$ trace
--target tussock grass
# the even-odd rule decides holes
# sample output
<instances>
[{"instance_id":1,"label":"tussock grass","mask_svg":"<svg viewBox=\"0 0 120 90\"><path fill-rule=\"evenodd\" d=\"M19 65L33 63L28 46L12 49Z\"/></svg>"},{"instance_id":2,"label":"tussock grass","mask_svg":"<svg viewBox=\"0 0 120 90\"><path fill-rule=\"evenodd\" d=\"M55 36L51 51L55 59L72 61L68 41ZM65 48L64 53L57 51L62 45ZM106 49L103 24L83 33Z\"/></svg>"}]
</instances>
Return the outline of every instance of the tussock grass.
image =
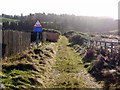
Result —
<instances>
[{"instance_id":1,"label":"tussock grass","mask_svg":"<svg viewBox=\"0 0 120 90\"><path fill-rule=\"evenodd\" d=\"M48 58L53 58L48 56L51 56L49 55L53 56L52 55L50 51L46 50L47 45L51 44L47 42L43 44L44 45L38 48L39 49L34 48L25 51L16 55L17 56L12 56L3 60L2 65L2 72L0 72L0 77L2 77L2 80L1 78L0 82L3 83L6 88L4 89L21 89L19 90L23 89L34 88L32 89L39 88L45 88L45 86L43 81L45 81L46 77L45 72L47 72L47 70L50 65L48 65L48 68L45 62L45 59ZM51 62L50 60L49 62Z\"/></svg>"},{"instance_id":2,"label":"tussock grass","mask_svg":"<svg viewBox=\"0 0 120 90\"><path fill-rule=\"evenodd\" d=\"M58 41L59 42L49 44L47 43L43 44L43 46L38 48L39 49L33 48L32 50L26 51L23 53L18 55L10 58L9 63L5 62L3 64L3 72L0 73L0 76L4 78L0 81L1 82L9 89L18 89L22 90L30 88L32 89L41 88L62 88L62 90L68 89L69 90L68 88L90 88L92 84L90 84L86 81L86 77L84 76L87 71L84 68L84 66L80 56L78 52L77 54L69 45L71 43L69 43L67 38L63 36L62 35ZM11 59L13 58L13 60ZM89 79L88 77L87 79ZM84 74L81 74L82 73Z\"/></svg>"}]
</instances>

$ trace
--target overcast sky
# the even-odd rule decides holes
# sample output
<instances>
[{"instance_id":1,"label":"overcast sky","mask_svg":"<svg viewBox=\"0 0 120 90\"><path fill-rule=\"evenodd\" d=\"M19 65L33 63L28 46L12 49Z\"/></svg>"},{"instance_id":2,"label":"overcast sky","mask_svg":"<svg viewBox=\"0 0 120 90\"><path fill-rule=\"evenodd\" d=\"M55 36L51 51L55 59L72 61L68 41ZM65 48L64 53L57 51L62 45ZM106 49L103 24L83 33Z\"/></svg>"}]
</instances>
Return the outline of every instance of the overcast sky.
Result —
<instances>
[{"instance_id":1,"label":"overcast sky","mask_svg":"<svg viewBox=\"0 0 120 90\"><path fill-rule=\"evenodd\" d=\"M118 17L118 1L120 0L1 0L0 3L0 14L5 13L3 14L16 15L21 15L22 12L24 16L25 15L28 15L30 13L44 13L42 12L48 13L65 14L83 15L86 16L100 16L111 17L117 19Z\"/></svg>"}]
</instances>

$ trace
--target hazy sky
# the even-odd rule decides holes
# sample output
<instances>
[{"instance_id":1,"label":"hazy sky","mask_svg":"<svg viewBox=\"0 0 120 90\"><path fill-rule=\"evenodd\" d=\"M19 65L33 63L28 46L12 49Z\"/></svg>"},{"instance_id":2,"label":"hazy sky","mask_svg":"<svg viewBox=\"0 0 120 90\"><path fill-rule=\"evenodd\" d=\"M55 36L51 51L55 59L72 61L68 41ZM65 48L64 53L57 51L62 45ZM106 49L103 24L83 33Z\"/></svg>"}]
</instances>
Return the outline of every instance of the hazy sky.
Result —
<instances>
[{"instance_id":1,"label":"hazy sky","mask_svg":"<svg viewBox=\"0 0 120 90\"><path fill-rule=\"evenodd\" d=\"M22 12L24 16L25 15L28 15L30 13L44 13L42 12L48 13L65 14L83 15L88 16L106 16L114 18L118 18L118 1L120 0L1 0L0 3L0 14L5 13L3 14L17 15L21 15Z\"/></svg>"}]
</instances>

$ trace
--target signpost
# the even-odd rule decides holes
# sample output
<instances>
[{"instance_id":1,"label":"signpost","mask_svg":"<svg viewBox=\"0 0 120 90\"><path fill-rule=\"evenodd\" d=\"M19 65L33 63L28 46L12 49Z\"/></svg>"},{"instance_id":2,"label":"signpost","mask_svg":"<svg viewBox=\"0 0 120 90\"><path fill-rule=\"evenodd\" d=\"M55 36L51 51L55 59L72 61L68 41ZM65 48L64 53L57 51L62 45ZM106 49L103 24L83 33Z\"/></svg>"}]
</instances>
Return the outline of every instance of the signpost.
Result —
<instances>
[{"instance_id":1,"label":"signpost","mask_svg":"<svg viewBox=\"0 0 120 90\"><path fill-rule=\"evenodd\" d=\"M38 33L37 34L36 39L37 48L38 48L39 40L39 33L42 32L42 26L40 22L40 20L37 20L35 24L34 25L34 32Z\"/></svg>"}]
</instances>

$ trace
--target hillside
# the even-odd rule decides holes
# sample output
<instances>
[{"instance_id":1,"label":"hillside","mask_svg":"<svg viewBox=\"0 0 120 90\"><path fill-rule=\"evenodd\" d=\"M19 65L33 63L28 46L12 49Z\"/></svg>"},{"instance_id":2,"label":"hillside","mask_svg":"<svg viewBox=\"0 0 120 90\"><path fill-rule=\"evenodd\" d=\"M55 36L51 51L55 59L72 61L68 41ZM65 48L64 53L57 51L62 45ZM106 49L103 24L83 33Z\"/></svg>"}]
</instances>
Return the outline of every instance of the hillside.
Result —
<instances>
[{"instance_id":1,"label":"hillside","mask_svg":"<svg viewBox=\"0 0 120 90\"><path fill-rule=\"evenodd\" d=\"M87 72L82 63L81 57L70 47L69 48L69 43L67 38L63 36L61 36L57 43L51 43L47 42L45 43L38 49L33 45L30 50L27 50L15 56L13 56L9 58L5 58L2 63L3 72L1 74L0 72L0 76L2 76L2 80L0 82L2 83L2 87L4 88L11 89L26 89L47 88L80 88L78 89L85 88L101 88L102 86L96 82L95 81Z\"/></svg>"}]
</instances>

